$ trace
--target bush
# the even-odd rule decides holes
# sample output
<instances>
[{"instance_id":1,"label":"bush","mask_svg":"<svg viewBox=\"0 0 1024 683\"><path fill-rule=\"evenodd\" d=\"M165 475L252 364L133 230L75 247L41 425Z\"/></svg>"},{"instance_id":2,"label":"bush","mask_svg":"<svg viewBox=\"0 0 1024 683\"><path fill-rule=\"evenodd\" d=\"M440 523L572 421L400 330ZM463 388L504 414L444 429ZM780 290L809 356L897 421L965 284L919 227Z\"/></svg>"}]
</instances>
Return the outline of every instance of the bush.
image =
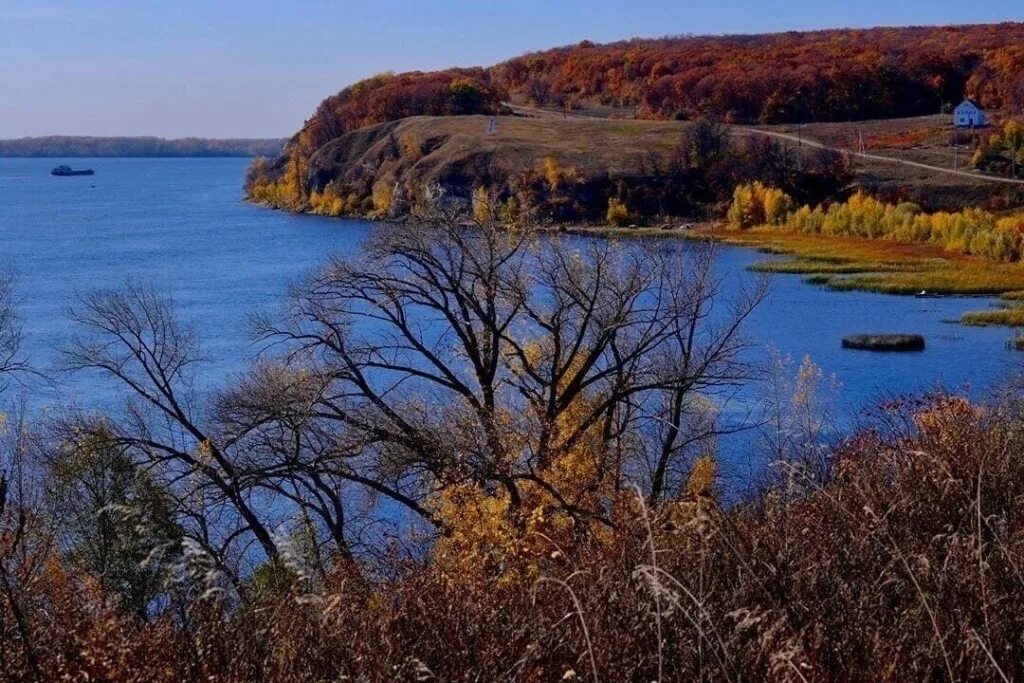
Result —
<instances>
[{"instance_id":1,"label":"bush","mask_svg":"<svg viewBox=\"0 0 1024 683\"><path fill-rule=\"evenodd\" d=\"M372 217L379 218L383 218L388 216L391 208L394 196L394 182L386 179L377 181L373 186L372 191L373 214Z\"/></svg>"},{"instance_id":2,"label":"bush","mask_svg":"<svg viewBox=\"0 0 1024 683\"><path fill-rule=\"evenodd\" d=\"M45 569L20 586L19 602L0 601L6 676L11 680L82 679L173 682L196 679L289 681L354 680L720 680L789 680L790 671L802 672L798 680L882 679L887 680L1016 680L1024 675L1024 611L1019 606L1024 488L1024 414L1014 401L979 409L961 398L937 396L885 404L867 429L824 455L822 462L781 460L778 474L756 497L725 507L716 496L714 462L703 457L694 465L684 494L650 509L637 501L622 508L611 527L569 548L535 535L528 571L506 572L496 581L504 548L520 552L504 528L488 548L477 535L470 543L489 570L456 573L436 554L390 565L383 579L367 581L342 559L314 588L304 587L292 569L261 568L243 590L246 598L234 608L211 597L183 599L181 617L145 620L113 610L89 580L54 560L31 558ZM9 605L31 606L15 621ZM489 513L474 506L472 519Z\"/></svg>"},{"instance_id":3,"label":"bush","mask_svg":"<svg viewBox=\"0 0 1024 683\"><path fill-rule=\"evenodd\" d=\"M482 186L478 186L473 190L472 201L472 212L474 220L478 223L482 224L491 221L493 217L493 213L491 204L491 200L486 188Z\"/></svg>"},{"instance_id":4,"label":"bush","mask_svg":"<svg viewBox=\"0 0 1024 683\"><path fill-rule=\"evenodd\" d=\"M611 225L620 227L628 225L633 222L633 217L627 206L622 202L614 198L610 198L608 202L608 206L606 214L606 222Z\"/></svg>"},{"instance_id":5,"label":"bush","mask_svg":"<svg viewBox=\"0 0 1024 683\"><path fill-rule=\"evenodd\" d=\"M769 187L755 180L754 183L740 185L735 188L732 201L727 216L730 226L739 229L746 229L763 225L777 226L785 222L796 206L788 194L781 190Z\"/></svg>"}]
</instances>

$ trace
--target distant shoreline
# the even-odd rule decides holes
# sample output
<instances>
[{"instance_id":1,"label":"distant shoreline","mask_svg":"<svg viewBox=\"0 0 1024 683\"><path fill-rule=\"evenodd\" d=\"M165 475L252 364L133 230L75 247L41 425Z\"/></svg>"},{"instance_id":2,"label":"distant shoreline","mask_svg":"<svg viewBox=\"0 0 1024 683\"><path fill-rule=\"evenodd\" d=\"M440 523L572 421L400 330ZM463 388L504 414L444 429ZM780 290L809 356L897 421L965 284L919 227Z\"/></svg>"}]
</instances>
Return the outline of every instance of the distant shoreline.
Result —
<instances>
[{"instance_id":1,"label":"distant shoreline","mask_svg":"<svg viewBox=\"0 0 1024 683\"><path fill-rule=\"evenodd\" d=\"M148 136L124 137L68 136L46 136L12 139L0 139L0 158L113 158L117 157L134 158L198 158L221 157L248 158L264 156L273 157L280 153L286 139L259 139L237 138L226 139L204 138L188 138L170 139Z\"/></svg>"},{"instance_id":2,"label":"distant shoreline","mask_svg":"<svg viewBox=\"0 0 1024 683\"><path fill-rule=\"evenodd\" d=\"M56 153L34 154L0 154L0 159L61 159L65 158L86 159L159 159L180 158L184 159L215 158L236 158L251 159L262 155L257 155L242 153L208 154L121 154L114 153L100 154L60 154Z\"/></svg>"}]
</instances>

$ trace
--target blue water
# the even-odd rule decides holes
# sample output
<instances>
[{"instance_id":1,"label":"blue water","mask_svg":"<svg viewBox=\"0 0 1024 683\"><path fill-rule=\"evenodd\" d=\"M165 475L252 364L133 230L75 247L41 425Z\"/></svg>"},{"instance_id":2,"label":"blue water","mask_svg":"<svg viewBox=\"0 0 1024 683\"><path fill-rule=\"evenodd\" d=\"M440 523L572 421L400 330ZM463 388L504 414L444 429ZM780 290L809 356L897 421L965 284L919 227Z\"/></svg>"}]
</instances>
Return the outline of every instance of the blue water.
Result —
<instances>
[{"instance_id":1,"label":"blue water","mask_svg":"<svg viewBox=\"0 0 1024 683\"><path fill-rule=\"evenodd\" d=\"M0 263L15 268L28 340L26 349L34 366L49 371L59 359L54 348L67 343L71 332L66 314L78 294L98 288L119 287L130 277L139 277L172 294L184 318L194 324L211 365L205 376L211 384L243 368L254 350L245 333L246 316L255 309L275 305L289 283L317 265L332 250L353 251L370 227L364 222L340 222L287 214L250 206L241 201L240 185L247 162L243 159L0 159ZM62 398L90 406L90 394L107 397L91 378L58 376ZM48 171L59 163L96 169L93 177L53 178ZM36 384L34 392L47 391Z\"/></svg>"},{"instance_id":2,"label":"blue water","mask_svg":"<svg viewBox=\"0 0 1024 683\"><path fill-rule=\"evenodd\" d=\"M117 287L129 276L141 277L172 293L184 317L195 325L211 364L203 377L210 386L243 369L256 350L244 334L247 313L276 304L287 285L317 265L330 252L352 252L370 229L370 223L289 215L243 204L239 187L247 164L244 159L0 159L0 263L16 268L27 338L26 350L35 366L48 371L58 358L54 348L69 340L66 312L77 294L96 288ZM806 354L843 385L835 407L848 415L884 396L931 389L938 385L981 393L1016 373L1019 354L1006 348L1010 330L969 328L946 323L966 310L991 305L983 299L920 299L858 293L835 293L805 284L799 276L776 276L768 302L754 315L747 332L761 350L771 346L799 361ZM851 332L916 332L926 335L928 350L914 354L877 354L840 349L840 337ZM35 383L31 389L39 401L74 401L86 408L109 396L93 376L57 377L58 392ZM750 276L745 266L764 257L749 250L722 247L720 267L732 284ZM97 169L93 177L53 178L47 172L58 163Z\"/></svg>"}]
</instances>

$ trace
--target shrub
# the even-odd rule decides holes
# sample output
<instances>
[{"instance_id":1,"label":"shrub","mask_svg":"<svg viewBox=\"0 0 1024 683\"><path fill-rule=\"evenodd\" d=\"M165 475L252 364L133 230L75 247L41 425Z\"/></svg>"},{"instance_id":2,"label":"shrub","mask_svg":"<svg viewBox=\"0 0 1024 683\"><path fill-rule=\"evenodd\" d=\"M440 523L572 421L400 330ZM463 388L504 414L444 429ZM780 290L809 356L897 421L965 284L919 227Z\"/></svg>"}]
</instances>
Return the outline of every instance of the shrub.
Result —
<instances>
[{"instance_id":1,"label":"shrub","mask_svg":"<svg viewBox=\"0 0 1024 683\"><path fill-rule=\"evenodd\" d=\"M472 212L474 220L478 223L486 223L492 220L493 214L491 200L486 188L482 186L478 186L473 190L472 201Z\"/></svg>"},{"instance_id":2,"label":"shrub","mask_svg":"<svg viewBox=\"0 0 1024 683\"><path fill-rule=\"evenodd\" d=\"M373 217L380 218L387 217L390 211L393 202L395 186L394 182L387 179L378 180L373 186L372 191Z\"/></svg>"},{"instance_id":3,"label":"shrub","mask_svg":"<svg viewBox=\"0 0 1024 683\"><path fill-rule=\"evenodd\" d=\"M628 207L622 202L614 198L609 198L606 216L606 220L608 224L619 227L627 225L631 223L633 219Z\"/></svg>"},{"instance_id":4,"label":"shrub","mask_svg":"<svg viewBox=\"0 0 1024 683\"><path fill-rule=\"evenodd\" d=\"M1024 413L1013 400L981 409L958 397L938 396L883 404L868 428L823 455L824 461L779 459L778 473L748 500L725 507L717 496L715 461L703 455L694 462L683 494L657 506L623 505L611 529L565 546L544 531L531 536L530 571L501 572L502 553L490 554L489 546L520 553L514 529L489 527L490 513L474 506L464 520L493 530L448 540L414 561L384 561L386 579L362 579L349 562L339 560L313 589L305 588L292 569L264 566L241 588L245 599L233 607L212 597L180 596L181 613L146 620L114 611L93 580L45 554L45 533L38 534L26 572L11 553L4 556L13 572L4 576L18 601L0 600L6 678L13 680L108 680L173 682L194 679L292 681L351 680L789 680L791 671L803 672L796 680L884 679L889 680L1018 680L1024 673L1024 612L1019 606L1024 480ZM443 551L473 562L465 574L450 569ZM541 513L523 521L527 528L547 525ZM468 501L483 500L467 484Z\"/></svg>"},{"instance_id":5,"label":"shrub","mask_svg":"<svg viewBox=\"0 0 1024 683\"><path fill-rule=\"evenodd\" d=\"M312 213L319 215L323 215L335 217L341 217L345 212L345 201L330 185L321 192L312 192L309 199L310 209Z\"/></svg>"},{"instance_id":6,"label":"shrub","mask_svg":"<svg viewBox=\"0 0 1024 683\"><path fill-rule=\"evenodd\" d=\"M776 226L784 223L795 208L792 198L783 191L755 181L754 183L742 184L735 188L732 201L727 216L728 222L733 228L746 229L762 225Z\"/></svg>"},{"instance_id":7,"label":"shrub","mask_svg":"<svg viewBox=\"0 0 1024 683\"><path fill-rule=\"evenodd\" d=\"M519 201L515 196L510 196L499 206L498 213L498 219L503 225L512 226L517 225L522 216L522 213Z\"/></svg>"}]
</instances>

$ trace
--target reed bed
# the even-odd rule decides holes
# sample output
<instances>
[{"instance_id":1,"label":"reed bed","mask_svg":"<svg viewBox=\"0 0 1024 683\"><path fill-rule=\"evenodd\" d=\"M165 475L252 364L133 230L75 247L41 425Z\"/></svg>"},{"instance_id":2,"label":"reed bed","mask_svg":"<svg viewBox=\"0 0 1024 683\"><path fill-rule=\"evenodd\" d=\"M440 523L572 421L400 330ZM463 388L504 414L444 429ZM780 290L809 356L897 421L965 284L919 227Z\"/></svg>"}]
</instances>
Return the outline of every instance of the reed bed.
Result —
<instances>
[{"instance_id":1,"label":"reed bed","mask_svg":"<svg viewBox=\"0 0 1024 683\"><path fill-rule=\"evenodd\" d=\"M755 269L772 272L815 275L815 282L840 291L867 291L892 294L914 294L924 291L937 294L997 296L1015 292L1012 296L1024 296L1024 264L999 262L980 257L952 254L932 245L910 244L860 238L790 233L774 228L756 228L742 231L730 230L719 233L720 239L730 244L761 249L776 254L790 254L791 258L778 261L767 261L754 265Z\"/></svg>"},{"instance_id":2,"label":"reed bed","mask_svg":"<svg viewBox=\"0 0 1024 683\"><path fill-rule=\"evenodd\" d=\"M965 312L961 319L962 324L974 326L989 326L996 325L1018 327L1024 327L1024 307L1007 307Z\"/></svg>"}]
</instances>

